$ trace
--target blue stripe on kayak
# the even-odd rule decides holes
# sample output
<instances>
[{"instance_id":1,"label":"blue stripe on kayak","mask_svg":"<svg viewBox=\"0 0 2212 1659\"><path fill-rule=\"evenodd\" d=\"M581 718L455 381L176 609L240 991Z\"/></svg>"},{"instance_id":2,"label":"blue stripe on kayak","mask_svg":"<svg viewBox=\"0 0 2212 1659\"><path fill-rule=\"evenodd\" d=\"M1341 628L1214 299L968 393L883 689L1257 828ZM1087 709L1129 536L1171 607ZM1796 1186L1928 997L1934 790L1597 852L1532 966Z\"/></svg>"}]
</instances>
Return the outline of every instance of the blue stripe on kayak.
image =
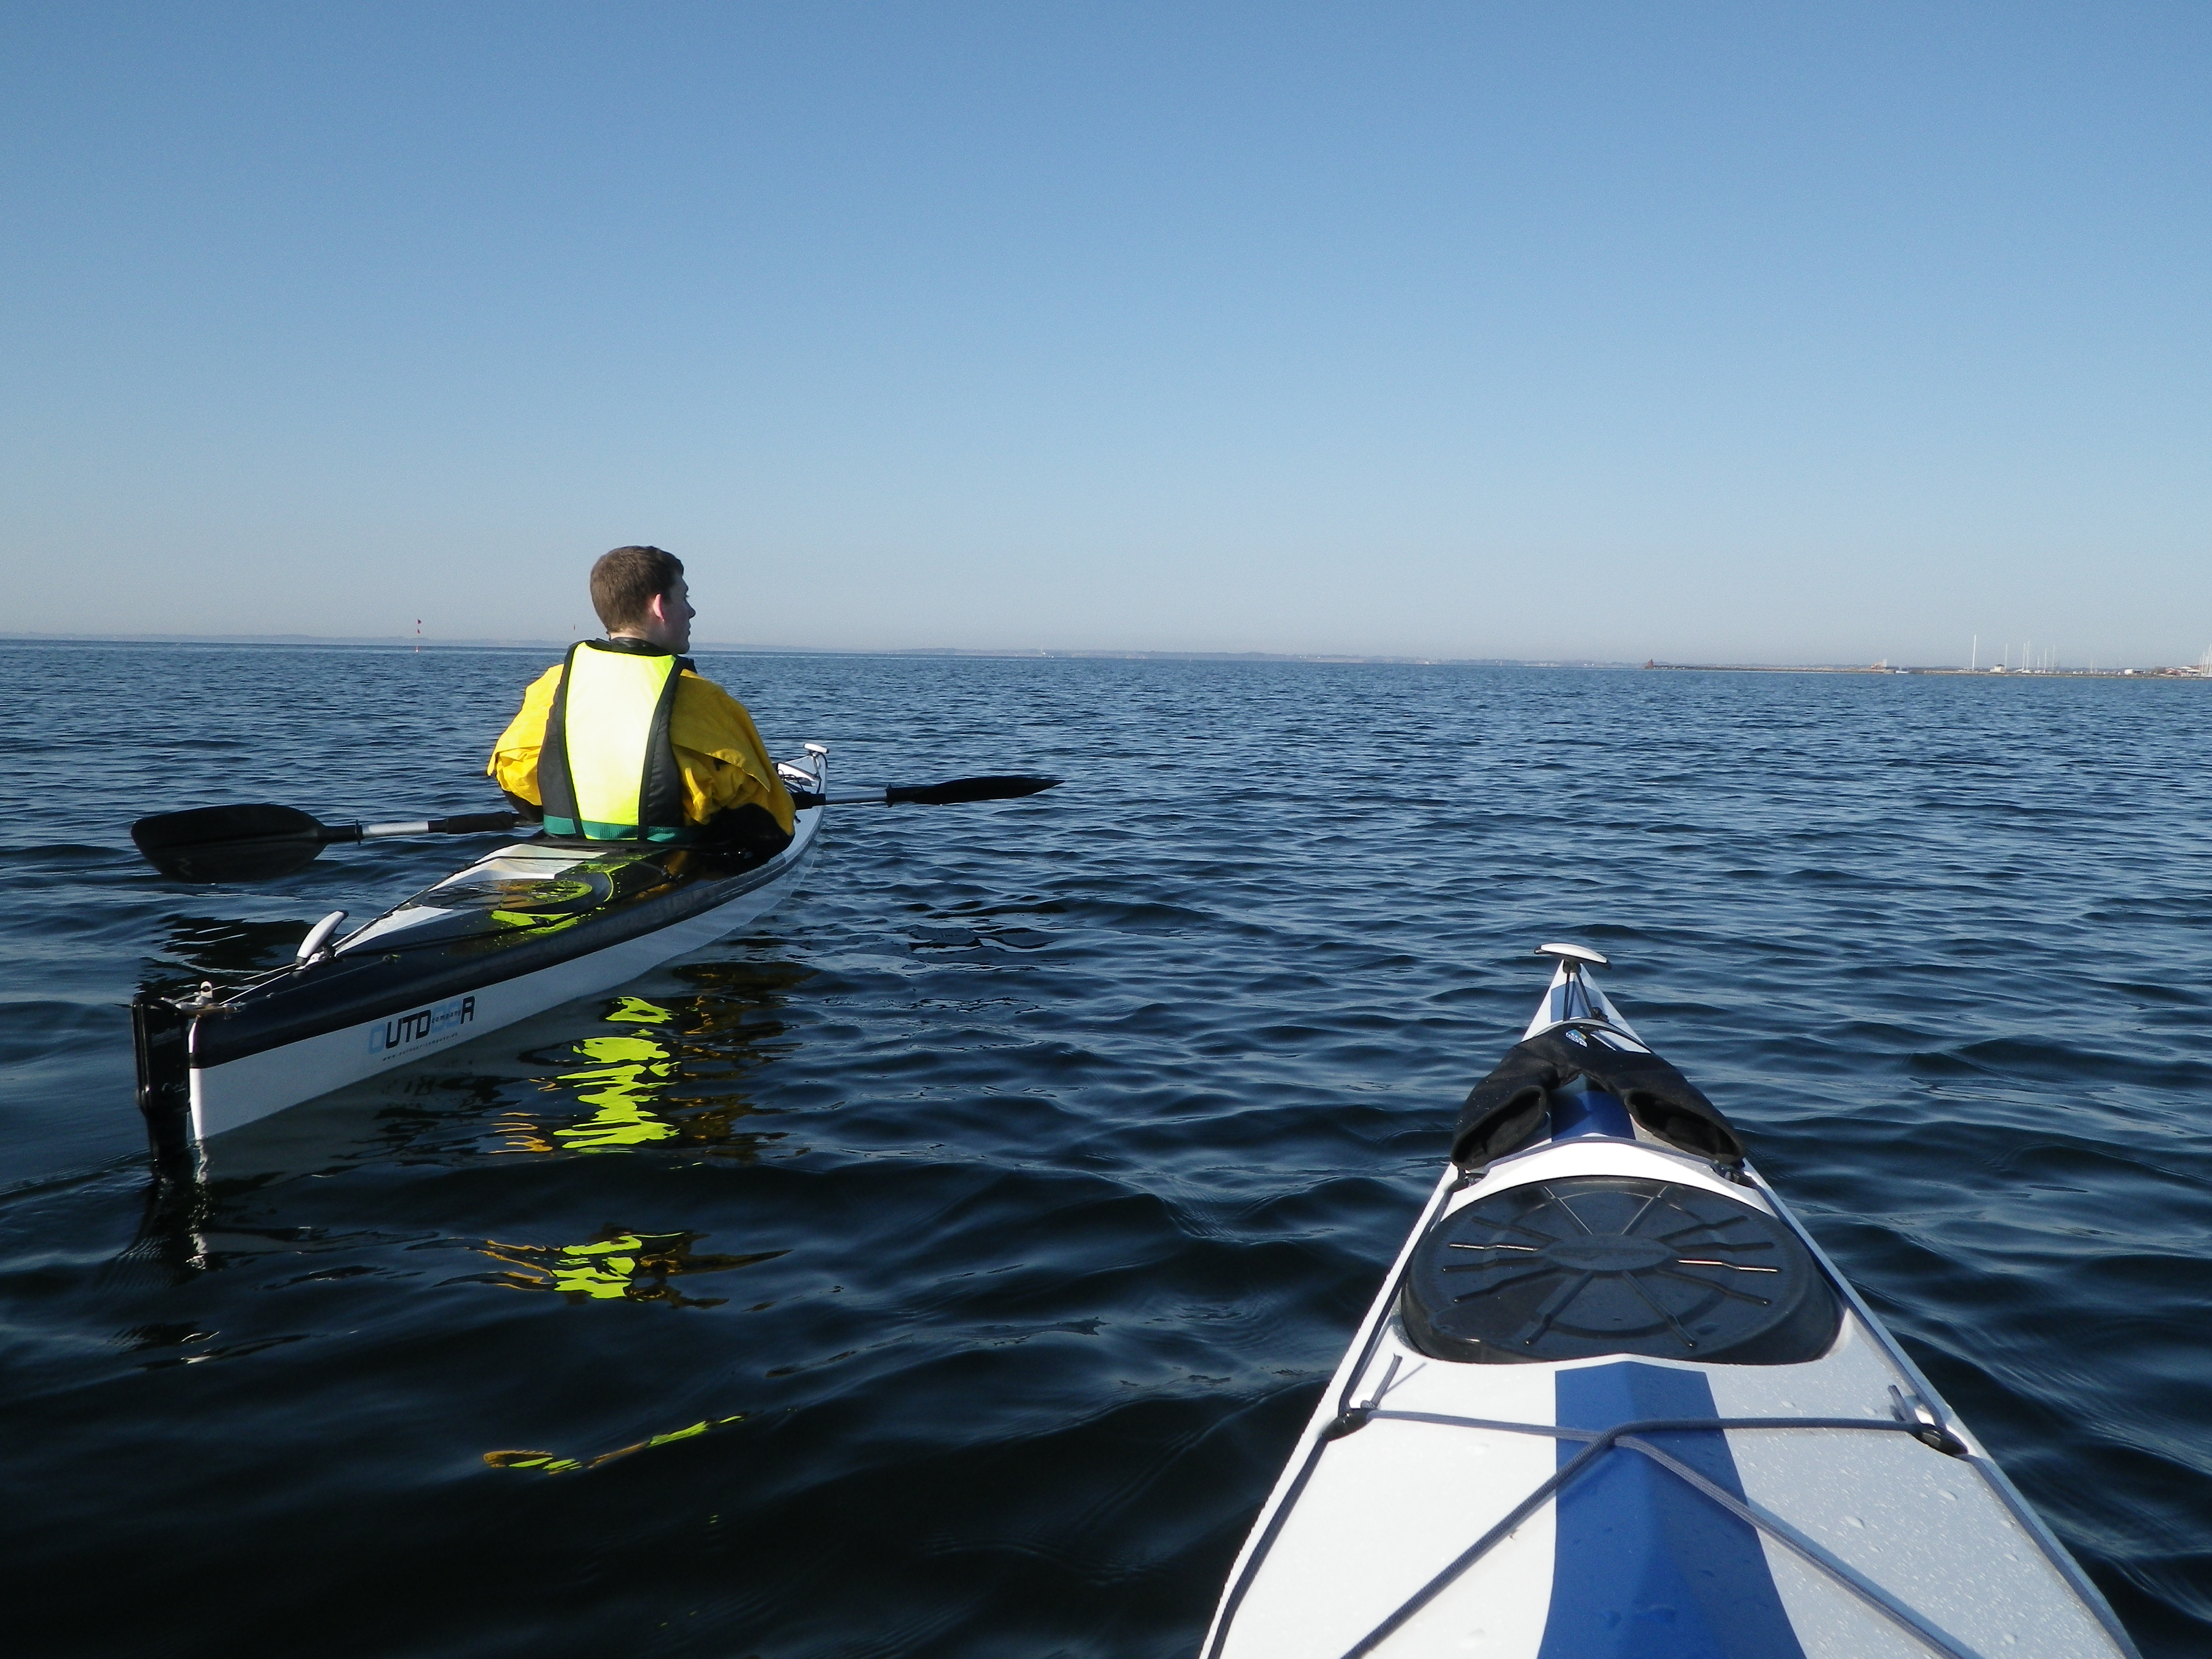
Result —
<instances>
[{"instance_id":1,"label":"blue stripe on kayak","mask_svg":"<svg viewBox=\"0 0 2212 1659\"><path fill-rule=\"evenodd\" d=\"M1805 1659L1777 1591L1756 1531L1639 1453L1615 1449L1565 1487L1557 1501L1556 1554L1549 1610L1539 1659ZM1625 1363L1560 1371L1557 1377L1557 1420L1561 1426L1598 1429L1638 1419L1710 1418L1717 1414L1709 1382L1699 1372ZM1657 1445L1739 1498L1743 1490L1723 1433L1718 1431L1685 1431L1649 1437ZM1577 1442L1560 1441L1558 1461L1564 1465L1584 1448Z\"/></svg>"},{"instance_id":2,"label":"blue stripe on kayak","mask_svg":"<svg viewBox=\"0 0 2212 1659\"><path fill-rule=\"evenodd\" d=\"M1553 1091L1549 1109L1551 1133L1554 1141L1595 1135L1631 1139L1635 1133L1629 1114L1615 1096L1587 1086L1578 1091Z\"/></svg>"}]
</instances>

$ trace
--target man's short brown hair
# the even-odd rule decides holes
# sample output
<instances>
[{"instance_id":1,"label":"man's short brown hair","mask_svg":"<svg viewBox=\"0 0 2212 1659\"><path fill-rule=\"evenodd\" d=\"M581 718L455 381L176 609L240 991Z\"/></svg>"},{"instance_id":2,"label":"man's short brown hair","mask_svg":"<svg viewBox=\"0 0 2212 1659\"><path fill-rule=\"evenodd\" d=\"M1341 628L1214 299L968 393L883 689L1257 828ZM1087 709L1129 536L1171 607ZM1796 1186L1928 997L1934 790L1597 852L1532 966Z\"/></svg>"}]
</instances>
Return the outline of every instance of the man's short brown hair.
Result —
<instances>
[{"instance_id":1,"label":"man's short brown hair","mask_svg":"<svg viewBox=\"0 0 2212 1659\"><path fill-rule=\"evenodd\" d=\"M589 575L592 605L604 626L610 631L643 626L650 621L650 603L655 596L665 597L684 574L682 562L665 550L653 546L635 545L617 548L599 557Z\"/></svg>"}]
</instances>

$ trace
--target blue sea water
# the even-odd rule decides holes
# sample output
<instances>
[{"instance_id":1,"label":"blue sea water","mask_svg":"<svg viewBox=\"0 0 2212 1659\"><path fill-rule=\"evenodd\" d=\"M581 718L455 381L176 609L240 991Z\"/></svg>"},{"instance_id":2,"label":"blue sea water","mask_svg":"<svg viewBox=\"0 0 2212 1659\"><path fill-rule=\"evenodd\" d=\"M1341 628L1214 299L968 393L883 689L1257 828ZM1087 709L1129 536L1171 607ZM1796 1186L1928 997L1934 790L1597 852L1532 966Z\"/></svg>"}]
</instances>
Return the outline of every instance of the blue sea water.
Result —
<instances>
[{"instance_id":1,"label":"blue sea water","mask_svg":"<svg viewBox=\"0 0 2212 1659\"><path fill-rule=\"evenodd\" d=\"M569 1007L218 1143L204 1185L161 1187L142 1156L125 1005L140 985L229 980L282 959L325 910L369 915L460 861L451 842L344 848L270 886L169 884L130 851L132 817L212 801L276 799L331 817L401 817L493 806L482 760L541 654L18 643L0 647L0 1537L14 1635L46 1654L1180 1656L1194 1650L1233 1553L1441 1163L1460 1097L1516 1037L1544 982L1531 945L1563 937L1607 951L1614 1000L1738 1121L1758 1161L2099 1582L2150 1656L2212 1649L2212 785L2204 763L2212 684L1339 665L776 656L703 658L782 750L820 739L846 781L1044 770L1066 786L1019 804L840 812L802 893L750 932L610 998Z\"/></svg>"}]
</instances>

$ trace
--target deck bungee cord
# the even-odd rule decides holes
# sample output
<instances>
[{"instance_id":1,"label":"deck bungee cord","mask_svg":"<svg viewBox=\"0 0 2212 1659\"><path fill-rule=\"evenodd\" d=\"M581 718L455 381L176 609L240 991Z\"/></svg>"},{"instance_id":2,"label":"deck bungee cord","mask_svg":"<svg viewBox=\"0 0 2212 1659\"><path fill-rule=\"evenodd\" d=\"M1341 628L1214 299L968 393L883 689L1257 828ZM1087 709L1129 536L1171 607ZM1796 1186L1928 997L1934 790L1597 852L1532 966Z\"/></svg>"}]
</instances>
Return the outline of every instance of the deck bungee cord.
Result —
<instances>
[{"instance_id":1,"label":"deck bungee cord","mask_svg":"<svg viewBox=\"0 0 2212 1659\"><path fill-rule=\"evenodd\" d=\"M1985 1467L1948 1433L1913 1419L1886 1422L1844 1418L1661 1419L1621 1423L1601 1431L1425 1413L1394 1411L1373 1403L1353 1408L1352 1429L1383 1419L1539 1437L1584 1444L1581 1453L1529 1493L1478 1540L1342 1656L1342 1659L1362 1659L1440 1594L1607 1452L1617 1449L1640 1453L1734 1516L1776 1538L1945 1659L1978 1659L1972 1650L1958 1644L1786 1521L1732 1494L1642 1437L1659 1433L1824 1430L1903 1433L1931 1446L1939 1436L1948 1455ZM1265 1540L1245 1577L1265 1559Z\"/></svg>"}]
</instances>

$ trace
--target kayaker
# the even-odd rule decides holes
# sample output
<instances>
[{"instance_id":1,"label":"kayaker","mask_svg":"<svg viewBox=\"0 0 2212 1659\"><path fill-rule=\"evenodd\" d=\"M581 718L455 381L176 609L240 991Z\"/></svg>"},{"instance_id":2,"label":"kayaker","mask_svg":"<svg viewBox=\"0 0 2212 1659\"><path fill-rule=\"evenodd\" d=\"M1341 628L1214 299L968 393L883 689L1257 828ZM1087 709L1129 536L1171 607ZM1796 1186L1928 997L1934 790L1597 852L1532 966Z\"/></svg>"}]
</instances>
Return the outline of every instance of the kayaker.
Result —
<instances>
[{"instance_id":1,"label":"kayaker","mask_svg":"<svg viewBox=\"0 0 2212 1659\"><path fill-rule=\"evenodd\" d=\"M520 813L557 834L622 841L704 842L771 854L791 841L795 808L744 707L722 688L698 675L688 657L693 611L681 561L657 546L624 546L601 556L590 574L590 594L607 637L580 642L527 688L520 709L500 736L487 769Z\"/></svg>"}]
</instances>

